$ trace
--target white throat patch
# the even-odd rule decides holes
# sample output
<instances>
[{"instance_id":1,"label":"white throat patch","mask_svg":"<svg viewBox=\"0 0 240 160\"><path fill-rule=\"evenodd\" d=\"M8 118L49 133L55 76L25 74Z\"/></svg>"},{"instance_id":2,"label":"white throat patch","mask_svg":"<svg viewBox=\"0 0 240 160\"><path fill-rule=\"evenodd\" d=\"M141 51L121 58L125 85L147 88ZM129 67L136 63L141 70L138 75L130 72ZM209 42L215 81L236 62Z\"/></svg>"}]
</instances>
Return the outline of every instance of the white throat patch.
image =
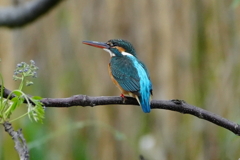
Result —
<instances>
[{"instance_id":1,"label":"white throat patch","mask_svg":"<svg viewBox=\"0 0 240 160\"><path fill-rule=\"evenodd\" d=\"M104 48L103 50L107 51L110 55L110 57L115 56L114 52L113 54L109 49Z\"/></svg>"}]
</instances>

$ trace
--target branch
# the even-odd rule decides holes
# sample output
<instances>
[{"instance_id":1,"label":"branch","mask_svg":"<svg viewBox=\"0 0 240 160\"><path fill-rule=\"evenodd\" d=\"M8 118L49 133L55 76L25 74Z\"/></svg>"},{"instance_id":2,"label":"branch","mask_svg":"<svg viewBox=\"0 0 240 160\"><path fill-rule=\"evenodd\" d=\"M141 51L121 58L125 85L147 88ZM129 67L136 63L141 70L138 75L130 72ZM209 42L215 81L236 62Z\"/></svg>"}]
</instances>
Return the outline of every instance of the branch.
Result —
<instances>
[{"instance_id":1,"label":"branch","mask_svg":"<svg viewBox=\"0 0 240 160\"><path fill-rule=\"evenodd\" d=\"M33 0L35 1L31 1L24 3L24 4L12 7L0 7L0 26L11 27L20 27L32 22L49 11L50 10L60 2L63 0Z\"/></svg>"},{"instance_id":2,"label":"branch","mask_svg":"<svg viewBox=\"0 0 240 160\"><path fill-rule=\"evenodd\" d=\"M200 108L196 107L185 102L181 100L152 100L151 103L151 108L154 109L162 109L180 112L180 113L193 115L199 118L206 120L229 130L238 135L240 135L240 125L236 123L230 121L220 116ZM47 107L64 107L81 106L85 107L88 106L95 107L93 106L104 105L111 105L115 104L128 105L138 105L138 103L135 98L127 97L124 101L122 97L117 97L111 96L92 97L84 95L74 95L74 96L67 98L45 98L40 101Z\"/></svg>"},{"instance_id":3,"label":"branch","mask_svg":"<svg viewBox=\"0 0 240 160\"><path fill-rule=\"evenodd\" d=\"M20 128L18 131L14 131L13 127L12 127L11 123L7 122L6 121L3 125L5 129L5 130L12 138L15 144L15 148L19 155L20 159L21 160L28 160L29 158L29 154L26 142L23 136L22 131Z\"/></svg>"},{"instance_id":4,"label":"branch","mask_svg":"<svg viewBox=\"0 0 240 160\"><path fill-rule=\"evenodd\" d=\"M208 121L229 130L237 135L240 135L240 125L236 123L230 121L218 115L205 110L201 108L196 107L185 102L181 100L152 100L151 103L151 108L154 109L162 109L174 111L179 112L185 114L189 114ZM121 98L123 97L113 96L108 96L94 97L83 95L74 95L74 96L66 98L43 98L41 101L45 107L56 107L60 108L63 107L84 106L82 107L90 106L92 107L102 105L111 105L115 104L126 105L138 105L138 103L135 98L128 97L125 99ZM3 95L5 99L7 94L11 92L5 88L4 89L4 93Z\"/></svg>"}]
</instances>

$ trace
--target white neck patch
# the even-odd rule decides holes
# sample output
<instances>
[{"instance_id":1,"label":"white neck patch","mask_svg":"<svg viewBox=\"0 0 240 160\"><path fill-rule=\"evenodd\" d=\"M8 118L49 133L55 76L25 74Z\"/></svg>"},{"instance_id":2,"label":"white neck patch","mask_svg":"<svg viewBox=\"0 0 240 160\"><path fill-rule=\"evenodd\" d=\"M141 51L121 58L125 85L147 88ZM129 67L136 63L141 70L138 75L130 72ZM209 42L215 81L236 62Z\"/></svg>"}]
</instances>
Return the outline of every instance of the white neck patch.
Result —
<instances>
[{"instance_id":1,"label":"white neck patch","mask_svg":"<svg viewBox=\"0 0 240 160\"><path fill-rule=\"evenodd\" d=\"M122 52L123 55L133 56L133 55L127 52Z\"/></svg>"}]
</instances>

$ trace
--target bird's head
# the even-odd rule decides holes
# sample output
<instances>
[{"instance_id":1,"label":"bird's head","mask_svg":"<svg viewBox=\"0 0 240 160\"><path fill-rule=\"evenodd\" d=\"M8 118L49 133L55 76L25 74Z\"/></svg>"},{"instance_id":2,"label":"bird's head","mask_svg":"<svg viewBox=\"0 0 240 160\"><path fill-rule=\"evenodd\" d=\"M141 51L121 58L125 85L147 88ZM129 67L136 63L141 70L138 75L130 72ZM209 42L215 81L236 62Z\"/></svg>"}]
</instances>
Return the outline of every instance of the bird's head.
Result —
<instances>
[{"instance_id":1,"label":"bird's head","mask_svg":"<svg viewBox=\"0 0 240 160\"><path fill-rule=\"evenodd\" d=\"M120 39L113 39L106 42L107 43L103 42L89 41L83 41L83 44L89 45L94 47L101 48L106 51L110 53L110 56L121 56L128 55L135 56L136 58L136 54L135 50L131 44L127 41Z\"/></svg>"}]
</instances>

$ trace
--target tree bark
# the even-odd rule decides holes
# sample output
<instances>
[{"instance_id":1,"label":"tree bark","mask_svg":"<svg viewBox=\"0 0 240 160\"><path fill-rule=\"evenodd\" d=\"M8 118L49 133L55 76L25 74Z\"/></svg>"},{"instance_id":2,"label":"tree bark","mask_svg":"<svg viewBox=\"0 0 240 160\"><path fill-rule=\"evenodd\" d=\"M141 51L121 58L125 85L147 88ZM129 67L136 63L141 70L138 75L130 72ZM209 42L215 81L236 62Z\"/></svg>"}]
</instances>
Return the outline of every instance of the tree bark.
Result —
<instances>
[{"instance_id":1,"label":"tree bark","mask_svg":"<svg viewBox=\"0 0 240 160\"><path fill-rule=\"evenodd\" d=\"M8 27L10 28L21 27L30 23L37 19L48 12L49 11L59 3L64 0L33 0L35 1L30 1L23 4L18 5L10 7L0 7L0 26Z\"/></svg>"}]
</instances>

